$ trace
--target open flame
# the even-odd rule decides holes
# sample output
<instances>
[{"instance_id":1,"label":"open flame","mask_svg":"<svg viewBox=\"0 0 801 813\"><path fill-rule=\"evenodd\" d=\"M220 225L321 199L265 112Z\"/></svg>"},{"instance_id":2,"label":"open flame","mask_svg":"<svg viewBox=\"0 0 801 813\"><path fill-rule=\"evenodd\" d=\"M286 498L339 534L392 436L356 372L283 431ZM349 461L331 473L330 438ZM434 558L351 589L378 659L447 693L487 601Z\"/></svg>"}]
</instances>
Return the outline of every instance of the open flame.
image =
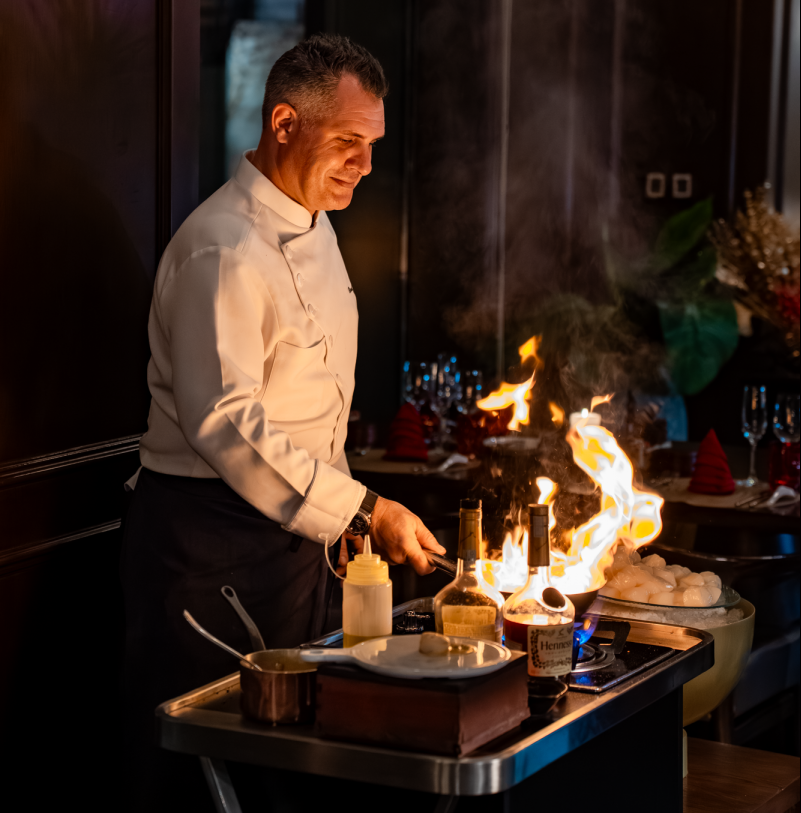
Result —
<instances>
[{"instance_id":1,"label":"open flame","mask_svg":"<svg viewBox=\"0 0 801 813\"><path fill-rule=\"evenodd\" d=\"M552 584L564 593L575 594L599 589L606 583L605 572L612 563L614 552L619 543L635 549L652 541L662 530L661 510L664 500L658 495L642 491L633 485L634 474L631 462L608 430L601 426L589 424L586 419L589 413L586 409L581 412L583 418L566 434L575 462L592 480L601 493L601 505L598 513L582 525L563 534L563 544L551 549L550 579ZM511 592L524 584L527 577L528 532L518 525L504 540L501 560L482 560L482 571L486 580L501 591ZM547 477L540 477L536 480L540 502L551 506L549 524L552 535L556 525L552 506L559 487ZM599 404L610 402L612 395L593 397L590 412ZM560 409L551 405L552 418L556 424ZM485 406L479 401L481 409L496 408ZM526 402L526 420L528 416L528 406Z\"/></svg>"},{"instance_id":2,"label":"open flame","mask_svg":"<svg viewBox=\"0 0 801 813\"><path fill-rule=\"evenodd\" d=\"M488 411L500 410L515 405L514 413L508 425L508 430L517 431L521 425L527 425L529 421L530 409L528 402L528 396L534 384L536 373L536 369L525 382L516 385L503 382L498 390L492 392L485 398L477 401L477 405L481 410ZM518 349L523 364L529 358L534 359L537 367L542 365L537 353L541 337L532 337Z\"/></svg>"}]
</instances>

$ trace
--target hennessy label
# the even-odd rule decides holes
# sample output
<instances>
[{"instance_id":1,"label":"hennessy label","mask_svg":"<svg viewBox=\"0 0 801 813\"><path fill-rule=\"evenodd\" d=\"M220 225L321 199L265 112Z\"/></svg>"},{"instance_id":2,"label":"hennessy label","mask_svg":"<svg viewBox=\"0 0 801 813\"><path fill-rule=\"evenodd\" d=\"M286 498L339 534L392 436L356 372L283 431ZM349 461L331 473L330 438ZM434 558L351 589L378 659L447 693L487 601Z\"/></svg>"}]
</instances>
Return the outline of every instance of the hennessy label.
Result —
<instances>
[{"instance_id":1,"label":"hennessy label","mask_svg":"<svg viewBox=\"0 0 801 813\"><path fill-rule=\"evenodd\" d=\"M451 606L447 605L442 607L443 631L444 635L481 639L495 642L499 642L499 635L496 631L495 624L497 610L493 607L481 606L477 607L467 606Z\"/></svg>"},{"instance_id":2,"label":"hennessy label","mask_svg":"<svg viewBox=\"0 0 801 813\"><path fill-rule=\"evenodd\" d=\"M557 677L565 675L571 671L573 638L573 624L559 624L544 626L528 626L528 675L535 677Z\"/></svg>"}]
</instances>

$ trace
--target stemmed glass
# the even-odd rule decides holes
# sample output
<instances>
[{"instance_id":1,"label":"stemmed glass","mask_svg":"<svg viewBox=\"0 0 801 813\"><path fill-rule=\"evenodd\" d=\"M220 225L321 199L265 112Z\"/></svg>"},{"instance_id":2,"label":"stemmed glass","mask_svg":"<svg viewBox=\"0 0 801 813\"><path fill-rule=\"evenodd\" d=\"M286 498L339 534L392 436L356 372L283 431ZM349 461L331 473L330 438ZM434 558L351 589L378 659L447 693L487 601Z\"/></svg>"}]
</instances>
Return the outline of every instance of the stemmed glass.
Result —
<instances>
[{"instance_id":1,"label":"stemmed glass","mask_svg":"<svg viewBox=\"0 0 801 813\"><path fill-rule=\"evenodd\" d=\"M407 361L404 365L403 388L403 396L406 401L414 405L419 411L429 398L434 385L433 376L430 363L424 362L417 362Z\"/></svg>"},{"instance_id":2,"label":"stemmed glass","mask_svg":"<svg viewBox=\"0 0 801 813\"><path fill-rule=\"evenodd\" d=\"M757 445L766 432L767 424L766 387L762 386L744 386L742 409L742 431L744 436L750 444L750 457L749 476L744 480L738 481L738 485L752 487L758 483L756 472L756 451Z\"/></svg>"},{"instance_id":3,"label":"stemmed glass","mask_svg":"<svg viewBox=\"0 0 801 813\"><path fill-rule=\"evenodd\" d=\"M437 448L441 447L445 435L450 433L451 428L448 418L448 413L452 405L460 398L460 375L456 356L448 353L439 353L436 361L431 364L434 374L435 386L432 401L432 406L439 417L441 430L440 435L437 439Z\"/></svg>"},{"instance_id":4,"label":"stemmed glass","mask_svg":"<svg viewBox=\"0 0 801 813\"><path fill-rule=\"evenodd\" d=\"M801 398L798 393L790 394L777 395L773 413L773 432L780 443L772 445L770 453L769 482L771 489L775 489L779 486L786 486L798 492L801 481L799 443L801 439Z\"/></svg>"},{"instance_id":5,"label":"stemmed glass","mask_svg":"<svg viewBox=\"0 0 801 813\"><path fill-rule=\"evenodd\" d=\"M801 404L801 396L797 394L779 394L774 405L773 424L773 431L778 440L784 444L798 443L801 438L801 417L799 413Z\"/></svg>"},{"instance_id":6,"label":"stemmed glass","mask_svg":"<svg viewBox=\"0 0 801 813\"><path fill-rule=\"evenodd\" d=\"M483 375L481 371L477 370L466 370L459 375L460 397L456 405L459 412L463 414L469 414L473 412L477 401L483 397Z\"/></svg>"}]
</instances>

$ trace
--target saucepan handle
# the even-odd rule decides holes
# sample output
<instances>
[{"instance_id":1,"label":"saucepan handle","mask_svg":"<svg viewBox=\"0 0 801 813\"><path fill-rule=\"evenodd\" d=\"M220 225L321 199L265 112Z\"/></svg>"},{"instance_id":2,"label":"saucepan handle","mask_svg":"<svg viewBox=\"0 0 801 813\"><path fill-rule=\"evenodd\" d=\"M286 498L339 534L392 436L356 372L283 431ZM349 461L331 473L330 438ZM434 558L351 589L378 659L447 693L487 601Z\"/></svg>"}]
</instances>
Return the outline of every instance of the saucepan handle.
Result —
<instances>
[{"instance_id":1,"label":"saucepan handle","mask_svg":"<svg viewBox=\"0 0 801 813\"><path fill-rule=\"evenodd\" d=\"M301 659L307 662L316 662L335 663L339 662L346 663L356 660L354 656L346 649L338 648L328 649L318 648L300 649L300 655Z\"/></svg>"}]
</instances>

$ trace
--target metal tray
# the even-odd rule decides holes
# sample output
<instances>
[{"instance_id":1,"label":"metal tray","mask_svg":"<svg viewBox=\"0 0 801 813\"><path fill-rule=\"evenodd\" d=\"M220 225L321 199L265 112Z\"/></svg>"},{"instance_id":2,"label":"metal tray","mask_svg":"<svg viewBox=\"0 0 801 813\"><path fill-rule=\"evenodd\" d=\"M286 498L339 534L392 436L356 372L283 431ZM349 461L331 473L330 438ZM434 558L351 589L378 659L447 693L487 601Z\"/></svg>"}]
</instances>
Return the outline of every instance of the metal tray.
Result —
<instances>
[{"instance_id":1,"label":"metal tray","mask_svg":"<svg viewBox=\"0 0 801 813\"><path fill-rule=\"evenodd\" d=\"M358 781L367 775L377 784L444 795L481 795L499 793L519 783L617 723L636 713L713 666L713 638L708 632L681 627L631 620L630 639L670 647L675 653L648 670L599 695L568 691L554 719L534 719L465 757L457 758L320 739L311 726L264 726L244 719L239 712L239 674L233 674L165 703L156 710L159 744L167 749L208 758L207 762L229 760ZM424 599L397 606L394 615L426 606ZM336 645L339 632L307 644L317 646Z\"/></svg>"}]
</instances>

